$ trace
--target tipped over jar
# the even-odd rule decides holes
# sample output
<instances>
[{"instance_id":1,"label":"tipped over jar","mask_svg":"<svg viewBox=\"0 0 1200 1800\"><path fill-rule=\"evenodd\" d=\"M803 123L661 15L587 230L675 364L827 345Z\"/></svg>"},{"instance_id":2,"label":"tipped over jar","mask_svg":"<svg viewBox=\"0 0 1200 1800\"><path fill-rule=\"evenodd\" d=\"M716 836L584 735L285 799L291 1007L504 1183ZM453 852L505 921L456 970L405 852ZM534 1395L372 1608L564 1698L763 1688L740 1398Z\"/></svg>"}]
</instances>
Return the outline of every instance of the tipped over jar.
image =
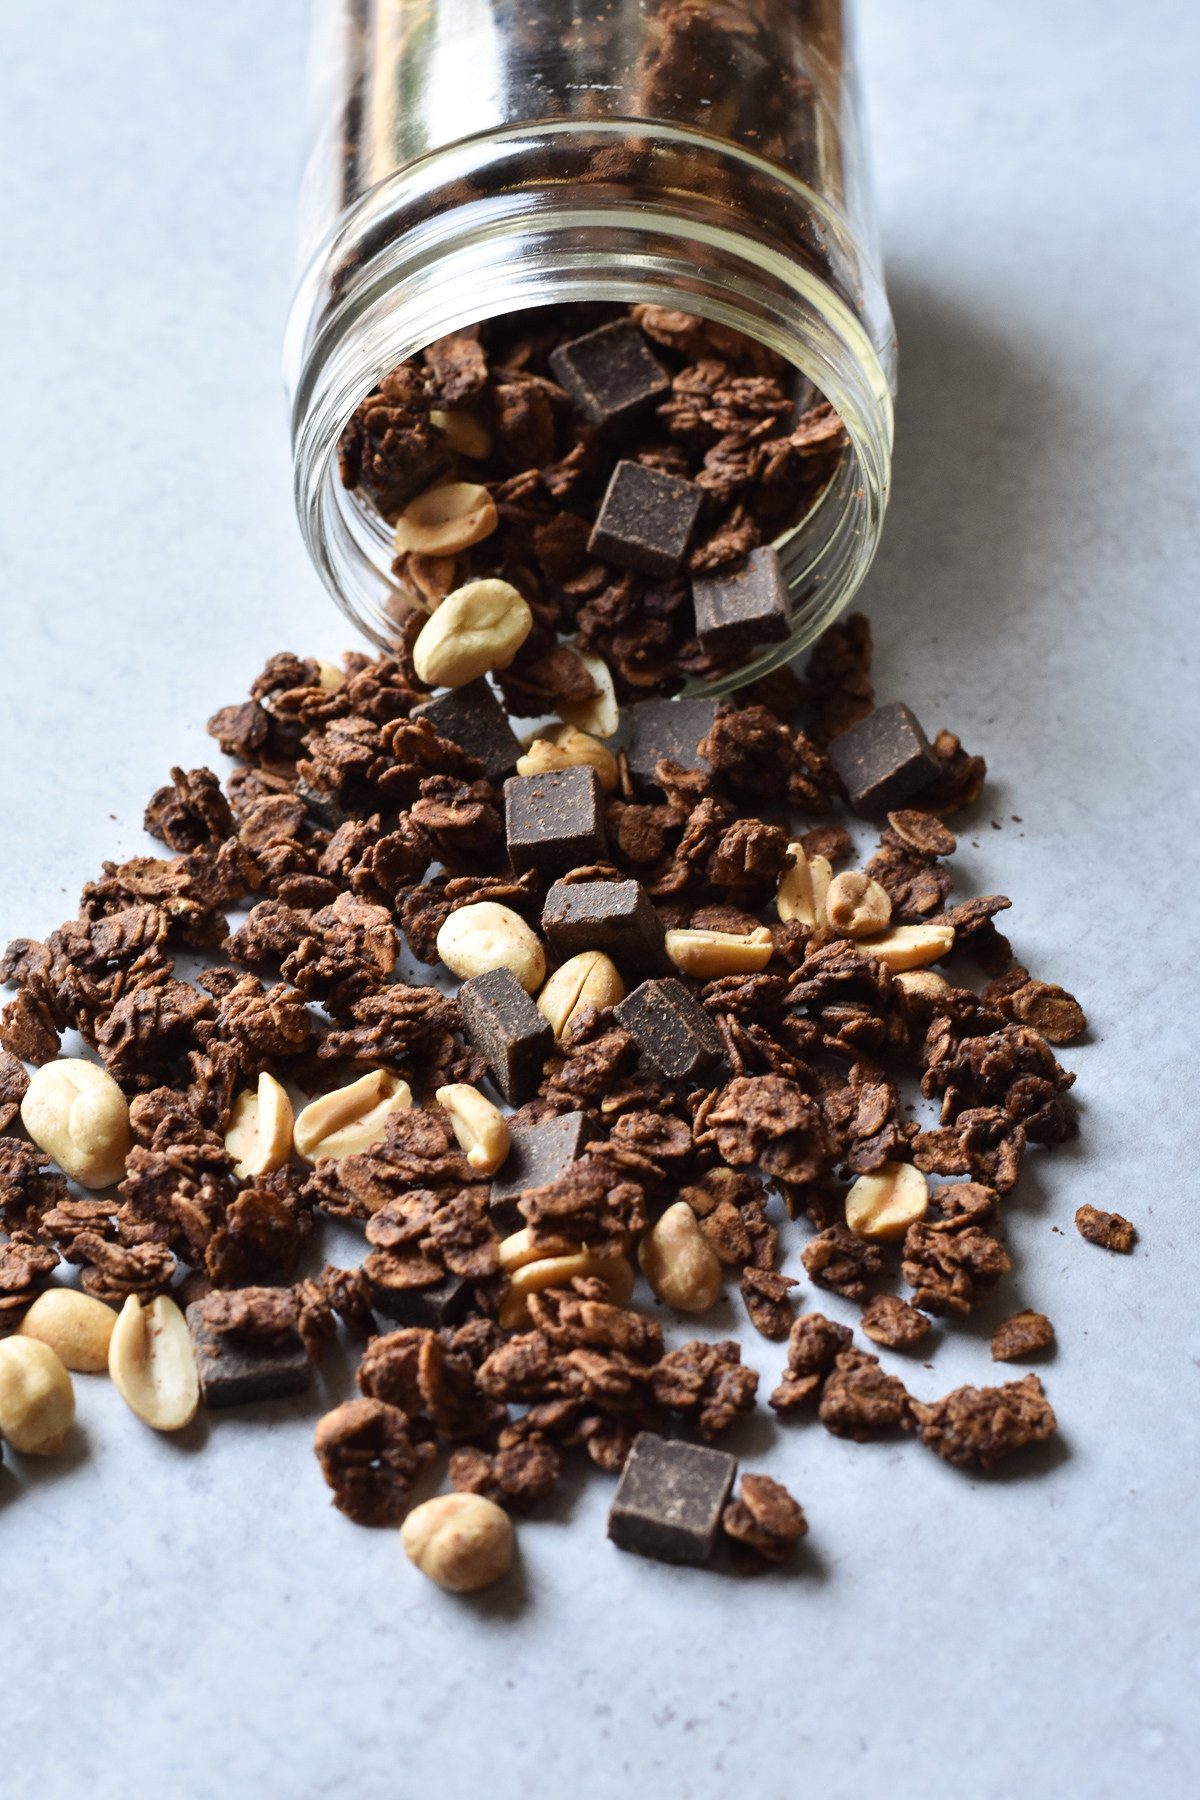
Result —
<instances>
[{"instance_id":1,"label":"tipped over jar","mask_svg":"<svg viewBox=\"0 0 1200 1800\"><path fill-rule=\"evenodd\" d=\"M489 665L510 714L535 718L611 692L619 705L660 695L728 693L792 658L839 614L869 568L882 524L890 479L895 343L875 246L846 0L315 0L309 150L302 198L302 274L288 326L285 371L292 402L296 505L307 548L335 600L370 639L411 651L430 618L477 584L507 585L533 622L505 665Z\"/></svg>"}]
</instances>

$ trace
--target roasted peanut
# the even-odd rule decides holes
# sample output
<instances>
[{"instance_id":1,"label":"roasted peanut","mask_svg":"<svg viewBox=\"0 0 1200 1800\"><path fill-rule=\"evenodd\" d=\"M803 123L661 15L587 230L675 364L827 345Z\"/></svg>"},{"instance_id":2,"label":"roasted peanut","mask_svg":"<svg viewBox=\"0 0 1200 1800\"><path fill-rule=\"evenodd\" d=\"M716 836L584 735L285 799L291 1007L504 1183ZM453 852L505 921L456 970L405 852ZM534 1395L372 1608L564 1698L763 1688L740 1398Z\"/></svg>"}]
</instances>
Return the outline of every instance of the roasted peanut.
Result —
<instances>
[{"instance_id":1,"label":"roasted peanut","mask_svg":"<svg viewBox=\"0 0 1200 1800\"><path fill-rule=\"evenodd\" d=\"M108 1350L117 1315L113 1309L96 1299L73 1288L50 1287L37 1297L18 1328L18 1334L38 1340L52 1349L68 1370L91 1373L106 1372L108 1365Z\"/></svg>"},{"instance_id":2,"label":"roasted peanut","mask_svg":"<svg viewBox=\"0 0 1200 1800\"><path fill-rule=\"evenodd\" d=\"M708 979L714 979L726 975L761 971L770 960L773 950L770 931L764 926L743 937L735 933L688 929L667 931L665 941L666 953L682 972Z\"/></svg>"},{"instance_id":3,"label":"roasted peanut","mask_svg":"<svg viewBox=\"0 0 1200 1800\"><path fill-rule=\"evenodd\" d=\"M524 753L515 766L519 775L537 775L577 766L592 766L597 770L603 792L614 793L620 780L616 758L595 738L571 725L564 725L558 728L540 728L528 743Z\"/></svg>"},{"instance_id":4,"label":"roasted peanut","mask_svg":"<svg viewBox=\"0 0 1200 1800\"><path fill-rule=\"evenodd\" d=\"M485 460L490 456L493 445L492 435L475 414L464 408L433 409L429 414L431 424L441 432L449 448L456 453L474 460Z\"/></svg>"},{"instance_id":5,"label":"roasted peanut","mask_svg":"<svg viewBox=\"0 0 1200 1800\"><path fill-rule=\"evenodd\" d=\"M556 1039L560 1038L577 1013L588 1003L600 1008L613 1006L625 997L625 986L617 968L608 956L598 951L585 951L571 958L550 976L537 999L537 1007L551 1023Z\"/></svg>"},{"instance_id":6,"label":"roasted peanut","mask_svg":"<svg viewBox=\"0 0 1200 1800\"><path fill-rule=\"evenodd\" d=\"M847 1223L851 1231L861 1238L874 1241L889 1241L903 1238L910 1226L924 1217L928 1204L928 1188L926 1177L910 1163L885 1162L872 1172L858 1177L846 1194L845 1206Z\"/></svg>"},{"instance_id":7,"label":"roasted peanut","mask_svg":"<svg viewBox=\"0 0 1200 1800\"><path fill-rule=\"evenodd\" d=\"M173 1300L161 1295L144 1308L136 1295L130 1294L116 1322L109 1345L108 1370L116 1388L131 1409L144 1422L158 1430L172 1431L184 1428L196 1414L199 1398L198 1379L189 1332L183 1315Z\"/></svg>"},{"instance_id":8,"label":"roasted peanut","mask_svg":"<svg viewBox=\"0 0 1200 1800\"><path fill-rule=\"evenodd\" d=\"M448 968L462 980L499 968L509 968L528 993L535 993L545 979L545 954L540 940L520 916L498 903L484 901L463 907L449 915L438 934L436 942L439 955Z\"/></svg>"},{"instance_id":9,"label":"roasted peanut","mask_svg":"<svg viewBox=\"0 0 1200 1800\"><path fill-rule=\"evenodd\" d=\"M825 908L826 896L833 878L831 863L823 856L807 857L802 844L795 840L788 847L796 862L780 876L776 900L778 915L784 921L796 920L814 927L829 923Z\"/></svg>"},{"instance_id":10,"label":"roasted peanut","mask_svg":"<svg viewBox=\"0 0 1200 1800\"><path fill-rule=\"evenodd\" d=\"M343 685L345 678L344 671L331 661L319 659L318 664L319 673L318 684L324 691L335 691Z\"/></svg>"},{"instance_id":11,"label":"roasted peanut","mask_svg":"<svg viewBox=\"0 0 1200 1800\"><path fill-rule=\"evenodd\" d=\"M686 1201L678 1201L667 1208L653 1228L641 1238L638 1248L638 1261L656 1297L678 1311L700 1314L712 1306L720 1295L722 1278L721 1263L700 1231L696 1216Z\"/></svg>"},{"instance_id":12,"label":"roasted peanut","mask_svg":"<svg viewBox=\"0 0 1200 1800\"><path fill-rule=\"evenodd\" d=\"M533 1246L530 1241L530 1233L526 1227L503 1239L498 1248L499 1263L502 1271L509 1275L526 1264L558 1255L575 1255L579 1247L568 1239L557 1239Z\"/></svg>"},{"instance_id":13,"label":"roasted peanut","mask_svg":"<svg viewBox=\"0 0 1200 1800\"><path fill-rule=\"evenodd\" d=\"M486 579L469 582L448 595L422 627L413 648L413 662L419 678L430 686L460 687L489 671L509 667L532 627L532 611L518 590L500 579Z\"/></svg>"},{"instance_id":14,"label":"roasted peanut","mask_svg":"<svg viewBox=\"0 0 1200 1800\"><path fill-rule=\"evenodd\" d=\"M615 734L619 725L619 712L612 675L604 658L592 652L576 650L577 655L600 692L585 701L560 703L556 710L564 721L597 738L607 738Z\"/></svg>"},{"instance_id":15,"label":"roasted peanut","mask_svg":"<svg viewBox=\"0 0 1200 1800\"><path fill-rule=\"evenodd\" d=\"M417 588L428 610L432 611L456 585L457 558L453 556L429 556L413 553L404 559L404 574Z\"/></svg>"},{"instance_id":16,"label":"roasted peanut","mask_svg":"<svg viewBox=\"0 0 1200 1800\"><path fill-rule=\"evenodd\" d=\"M850 870L837 875L830 883L825 898L825 910L829 925L845 935L855 939L881 932L888 926L891 916L891 901L883 887L860 871Z\"/></svg>"},{"instance_id":17,"label":"roasted peanut","mask_svg":"<svg viewBox=\"0 0 1200 1800\"><path fill-rule=\"evenodd\" d=\"M21 1454L54 1455L61 1450L75 1414L74 1392L68 1372L53 1349L32 1336L13 1336L0 1343L0 1435Z\"/></svg>"},{"instance_id":18,"label":"roasted peanut","mask_svg":"<svg viewBox=\"0 0 1200 1800\"><path fill-rule=\"evenodd\" d=\"M234 1102L225 1139L226 1150L237 1158L234 1173L239 1180L272 1172L282 1167L291 1157L293 1137L293 1108L287 1093L275 1078L263 1071L259 1074L257 1092L243 1091Z\"/></svg>"},{"instance_id":19,"label":"roasted peanut","mask_svg":"<svg viewBox=\"0 0 1200 1800\"><path fill-rule=\"evenodd\" d=\"M474 483L450 482L427 489L404 509L395 528L394 549L398 556L413 553L428 556L456 555L487 537L497 528L498 516L495 505L487 489Z\"/></svg>"},{"instance_id":20,"label":"roasted peanut","mask_svg":"<svg viewBox=\"0 0 1200 1800\"><path fill-rule=\"evenodd\" d=\"M882 961L894 972L908 971L939 960L953 948L955 934L952 926L935 922L929 924L894 926L879 935L857 939L857 947Z\"/></svg>"},{"instance_id":21,"label":"roasted peanut","mask_svg":"<svg viewBox=\"0 0 1200 1800\"><path fill-rule=\"evenodd\" d=\"M457 1083L437 1088L435 1097L449 1115L455 1136L471 1167L489 1177L498 1171L508 1154L511 1140L507 1122L496 1106L469 1084Z\"/></svg>"},{"instance_id":22,"label":"roasted peanut","mask_svg":"<svg viewBox=\"0 0 1200 1800\"><path fill-rule=\"evenodd\" d=\"M546 1239L536 1246L531 1243L528 1228L523 1228L502 1240L498 1248L500 1269L511 1276L514 1271L526 1265L551 1258L572 1257L581 1253L581 1247L569 1239L561 1238ZM619 1234L605 1244L605 1257L613 1259L626 1257L632 1243L631 1234Z\"/></svg>"},{"instance_id":23,"label":"roasted peanut","mask_svg":"<svg viewBox=\"0 0 1200 1800\"><path fill-rule=\"evenodd\" d=\"M35 1144L50 1155L69 1178L90 1189L102 1189L121 1179L132 1142L127 1101L114 1079L99 1065L82 1059L66 1058L47 1063L34 1072L20 1107L21 1120Z\"/></svg>"},{"instance_id":24,"label":"roasted peanut","mask_svg":"<svg viewBox=\"0 0 1200 1800\"><path fill-rule=\"evenodd\" d=\"M455 1493L434 1498L413 1508L400 1528L403 1546L410 1561L433 1582L450 1592L471 1592L491 1584L507 1573L513 1560L515 1539L509 1515L495 1503L474 1493Z\"/></svg>"},{"instance_id":25,"label":"roasted peanut","mask_svg":"<svg viewBox=\"0 0 1200 1800\"><path fill-rule=\"evenodd\" d=\"M566 1286L576 1277L591 1277L605 1284L609 1304L621 1307L628 1303L634 1287L634 1271L624 1255L613 1253L601 1256L583 1247L548 1256L543 1248L530 1259L509 1267L511 1286L501 1306L499 1322L506 1330L522 1329L530 1323L527 1303L529 1295L552 1286Z\"/></svg>"},{"instance_id":26,"label":"roasted peanut","mask_svg":"<svg viewBox=\"0 0 1200 1800\"><path fill-rule=\"evenodd\" d=\"M388 1071L374 1070L345 1086L312 1101L296 1118L293 1133L294 1147L311 1164L326 1156L335 1159L352 1154L362 1154L384 1138L388 1116L413 1105L410 1085Z\"/></svg>"},{"instance_id":27,"label":"roasted peanut","mask_svg":"<svg viewBox=\"0 0 1200 1800\"><path fill-rule=\"evenodd\" d=\"M951 984L943 977L930 969L903 970L895 975L895 985L899 989L904 1003L921 1002L936 1002L940 996L951 991Z\"/></svg>"}]
</instances>

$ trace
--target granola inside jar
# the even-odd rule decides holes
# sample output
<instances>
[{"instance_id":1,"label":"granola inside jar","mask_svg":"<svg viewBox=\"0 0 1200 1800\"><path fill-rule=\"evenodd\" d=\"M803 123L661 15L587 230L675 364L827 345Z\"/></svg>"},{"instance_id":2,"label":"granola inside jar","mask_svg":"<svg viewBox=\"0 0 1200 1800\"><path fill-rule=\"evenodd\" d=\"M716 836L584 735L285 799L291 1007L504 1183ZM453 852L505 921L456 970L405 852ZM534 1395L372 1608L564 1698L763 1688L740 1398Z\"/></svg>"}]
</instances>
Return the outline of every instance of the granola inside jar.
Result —
<instances>
[{"instance_id":1,"label":"granola inside jar","mask_svg":"<svg viewBox=\"0 0 1200 1800\"><path fill-rule=\"evenodd\" d=\"M288 327L285 371L292 400L297 510L308 549L332 596L366 635L384 644L464 581L502 577L532 606L539 627L503 689L510 712L538 717L580 681L577 656L554 663L562 643L608 666L620 703L656 695L729 692L794 656L840 612L863 578L879 538L890 479L895 344L874 241L847 0L583 0L317 0L314 18L311 141L302 200L302 274ZM613 533L602 529L620 469L633 494ZM660 501L681 516L658 521L667 552L643 523ZM612 349L597 375L595 344Z\"/></svg>"}]
</instances>

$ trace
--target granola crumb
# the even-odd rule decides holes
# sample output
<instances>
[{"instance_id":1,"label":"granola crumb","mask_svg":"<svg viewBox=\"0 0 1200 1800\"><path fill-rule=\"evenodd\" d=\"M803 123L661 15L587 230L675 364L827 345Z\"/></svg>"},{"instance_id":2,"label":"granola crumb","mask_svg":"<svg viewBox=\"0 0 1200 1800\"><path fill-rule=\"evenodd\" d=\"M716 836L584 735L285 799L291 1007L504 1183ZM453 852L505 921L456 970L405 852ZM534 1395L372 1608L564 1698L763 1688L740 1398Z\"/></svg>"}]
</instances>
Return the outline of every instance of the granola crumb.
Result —
<instances>
[{"instance_id":1,"label":"granola crumb","mask_svg":"<svg viewBox=\"0 0 1200 1800\"><path fill-rule=\"evenodd\" d=\"M1112 1251L1126 1254L1132 1251L1136 1235L1135 1229L1132 1223L1119 1214L1102 1211L1089 1204L1085 1204L1078 1209L1075 1215L1075 1224L1081 1235L1089 1241Z\"/></svg>"}]
</instances>

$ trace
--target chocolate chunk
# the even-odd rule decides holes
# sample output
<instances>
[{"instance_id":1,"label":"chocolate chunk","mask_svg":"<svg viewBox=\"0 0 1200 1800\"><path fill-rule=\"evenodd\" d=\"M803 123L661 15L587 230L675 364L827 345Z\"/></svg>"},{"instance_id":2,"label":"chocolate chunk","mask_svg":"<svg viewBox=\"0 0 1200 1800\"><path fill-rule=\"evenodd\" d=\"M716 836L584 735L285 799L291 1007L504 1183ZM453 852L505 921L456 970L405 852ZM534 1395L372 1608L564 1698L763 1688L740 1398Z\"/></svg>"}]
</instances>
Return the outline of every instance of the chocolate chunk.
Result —
<instances>
[{"instance_id":1,"label":"chocolate chunk","mask_svg":"<svg viewBox=\"0 0 1200 1800\"><path fill-rule=\"evenodd\" d=\"M940 765L917 719L906 705L896 702L877 708L830 742L827 754L845 785L850 804L856 811L870 815L891 809L927 785L939 773Z\"/></svg>"},{"instance_id":2,"label":"chocolate chunk","mask_svg":"<svg viewBox=\"0 0 1200 1800\"><path fill-rule=\"evenodd\" d=\"M352 820L365 818L369 809L364 802L348 809L339 794L313 785L302 777L297 780L294 792L296 798L303 803L310 817L327 830L336 831Z\"/></svg>"},{"instance_id":3,"label":"chocolate chunk","mask_svg":"<svg viewBox=\"0 0 1200 1800\"><path fill-rule=\"evenodd\" d=\"M617 320L555 350L548 359L552 373L589 424L598 428L629 423L655 399L666 395L671 389L671 376L650 352L640 331L631 321Z\"/></svg>"},{"instance_id":4,"label":"chocolate chunk","mask_svg":"<svg viewBox=\"0 0 1200 1800\"><path fill-rule=\"evenodd\" d=\"M512 777L504 782L507 845L514 870L519 874L531 869L553 876L607 858L602 789L597 771L592 766L577 766L539 775Z\"/></svg>"},{"instance_id":5,"label":"chocolate chunk","mask_svg":"<svg viewBox=\"0 0 1200 1800\"><path fill-rule=\"evenodd\" d=\"M677 979L646 980L614 1009L623 1027L635 1038L645 1054L658 1064L669 1079L696 1079L719 1059L723 1048L718 1031L706 1011Z\"/></svg>"},{"instance_id":6,"label":"chocolate chunk","mask_svg":"<svg viewBox=\"0 0 1200 1800\"><path fill-rule=\"evenodd\" d=\"M609 1515L608 1536L619 1548L671 1563L697 1565L706 1562L714 1547L722 1513L736 1473L736 1459L724 1453L644 1432L638 1435L628 1456Z\"/></svg>"},{"instance_id":7,"label":"chocolate chunk","mask_svg":"<svg viewBox=\"0 0 1200 1800\"><path fill-rule=\"evenodd\" d=\"M684 558L705 495L698 484L627 459L616 464L587 547L592 556L652 577L665 578L675 573Z\"/></svg>"},{"instance_id":8,"label":"chocolate chunk","mask_svg":"<svg viewBox=\"0 0 1200 1800\"><path fill-rule=\"evenodd\" d=\"M455 743L467 755L483 762L487 781L497 786L514 773L521 746L509 723L508 718L485 677L480 677L460 688L451 690L413 708L412 718L426 718L440 736Z\"/></svg>"},{"instance_id":9,"label":"chocolate chunk","mask_svg":"<svg viewBox=\"0 0 1200 1800\"><path fill-rule=\"evenodd\" d=\"M640 789L655 787L655 765L661 759L674 761L686 769L709 772L710 766L697 747L712 729L718 701L702 699L642 701L629 709L630 739L627 755L631 776Z\"/></svg>"},{"instance_id":10,"label":"chocolate chunk","mask_svg":"<svg viewBox=\"0 0 1200 1800\"><path fill-rule=\"evenodd\" d=\"M585 950L601 950L613 960L624 977L635 980L671 969L665 949L665 929L641 883L596 881L573 883L558 881L551 887L542 914L542 930L553 957L563 961Z\"/></svg>"},{"instance_id":11,"label":"chocolate chunk","mask_svg":"<svg viewBox=\"0 0 1200 1800\"><path fill-rule=\"evenodd\" d=\"M484 1055L497 1088L510 1104L517 1105L532 1096L541 1081L543 1064L553 1050L553 1028L522 987L511 970L501 967L466 981L458 994L467 1039Z\"/></svg>"},{"instance_id":12,"label":"chocolate chunk","mask_svg":"<svg viewBox=\"0 0 1200 1800\"><path fill-rule=\"evenodd\" d=\"M694 578L692 585L697 635L702 649L709 655L730 656L744 652L759 644L785 641L791 633L791 612L788 591L776 553L768 545L751 551L744 566L734 572Z\"/></svg>"},{"instance_id":13,"label":"chocolate chunk","mask_svg":"<svg viewBox=\"0 0 1200 1800\"><path fill-rule=\"evenodd\" d=\"M520 1230L525 1222L516 1207L516 1201L525 1190L544 1187L557 1179L567 1167L581 1156L584 1146L595 1134L595 1128L584 1112L571 1112L544 1119L535 1125L512 1127L510 1152L491 1186L490 1205L493 1223L507 1231Z\"/></svg>"},{"instance_id":14,"label":"chocolate chunk","mask_svg":"<svg viewBox=\"0 0 1200 1800\"><path fill-rule=\"evenodd\" d=\"M311 1365L298 1331L291 1327L278 1342L240 1341L234 1334L214 1332L204 1324L201 1300L188 1305L185 1315L192 1340L203 1403L213 1409L274 1399L306 1391L311 1383Z\"/></svg>"},{"instance_id":15,"label":"chocolate chunk","mask_svg":"<svg viewBox=\"0 0 1200 1800\"><path fill-rule=\"evenodd\" d=\"M474 1297L472 1283L458 1276L449 1273L441 1282L427 1287L389 1287L379 1282L372 1281L372 1304L375 1311L384 1314L400 1326L438 1329L461 1322L472 1308Z\"/></svg>"}]
</instances>

